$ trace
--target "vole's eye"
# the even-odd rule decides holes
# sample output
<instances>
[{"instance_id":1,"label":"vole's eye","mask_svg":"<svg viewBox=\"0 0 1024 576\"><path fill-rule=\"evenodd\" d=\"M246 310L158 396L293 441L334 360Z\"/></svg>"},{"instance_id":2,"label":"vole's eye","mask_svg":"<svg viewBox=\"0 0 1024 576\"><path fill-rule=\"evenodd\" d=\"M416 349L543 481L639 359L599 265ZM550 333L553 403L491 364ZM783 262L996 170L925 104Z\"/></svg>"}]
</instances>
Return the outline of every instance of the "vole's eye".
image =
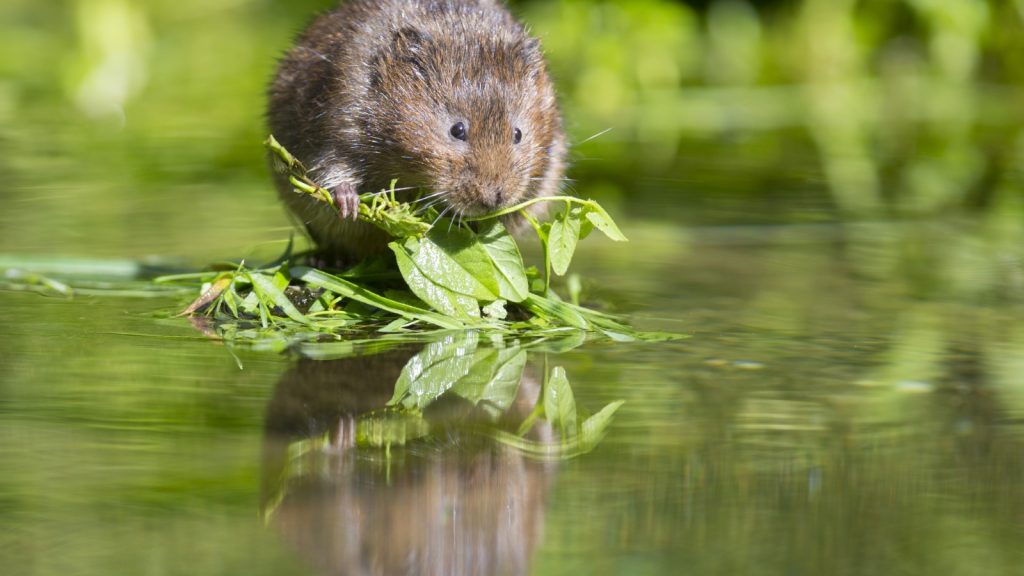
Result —
<instances>
[{"instance_id":1,"label":"vole's eye","mask_svg":"<svg viewBox=\"0 0 1024 576\"><path fill-rule=\"evenodd\" d=\"M450 131L450 135L454 138L459 140L466 141L467 139L467 130L465 125L463 122L459 122L451 127Z\"/></svg>"},{"instance_id":2,"label":"vole's eye","mask_svg":"<svg viewBox=\"0 0 1024 576\"><path fill-rule=\"evenodd\" d=\"M520 129L516 128L514 131L514 143L517 144L521 143L523 137L523 133Z\"/></svg>"}]
</instances>

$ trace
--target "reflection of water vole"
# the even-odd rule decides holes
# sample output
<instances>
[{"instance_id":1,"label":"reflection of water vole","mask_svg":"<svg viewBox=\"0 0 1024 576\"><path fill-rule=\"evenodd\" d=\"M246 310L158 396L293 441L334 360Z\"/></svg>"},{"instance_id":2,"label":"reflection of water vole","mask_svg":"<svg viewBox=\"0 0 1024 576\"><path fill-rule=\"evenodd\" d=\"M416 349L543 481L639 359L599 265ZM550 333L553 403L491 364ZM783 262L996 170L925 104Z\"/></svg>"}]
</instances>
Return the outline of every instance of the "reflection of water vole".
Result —
<instances>
[{"instance_id":1,"label":"reflection of water vole","mask_svg":"<svg viewBox=\"0 0 1024 576\"><path fill-rule=\"evenodd\" d=\"M327 361L300 360L282 376L268 405L264 446L264 504L272 511L268 517L283 539L323 574L527 574L542 532L546 501L555 471L552 465L531 460L513 449L458 433L463 425L473 428L460 414L439 414L435 423L442 431L431 440L391 452L376 448L360 448L355 442L356 419L369 412L381 410L392 395L397 378L416 350L402 349L378 355ZM512 422L522 422L540 401L541 383L528 373L522 379L506 415ZM293 448L328 432L330 443L299 456ZM530 438L550 442L554 430L540 421L531 428Z\"/></svg>"},{"instance_id":2,"label":"reflection of water vole","mask_svg":"<svg viewBox=\"0 0 1024 576\"><path fill-rule=\"evenodd\" d=\"M322 249L342 257L356 258L385 249L385 237L367 224L352 221L358 193L381 190L397 177L402 186L421 186L447 215L478 215L534 197L556 193L563 181L565 146L561 117L539 45L497 0L352 0L315 20L282 62L270 92L269 114L271 129L279 141L311 169L313 178L334 193L342 216L306 196L295 195L285 180L278 176L280 194Z\"/></svg>"}]
</instances>

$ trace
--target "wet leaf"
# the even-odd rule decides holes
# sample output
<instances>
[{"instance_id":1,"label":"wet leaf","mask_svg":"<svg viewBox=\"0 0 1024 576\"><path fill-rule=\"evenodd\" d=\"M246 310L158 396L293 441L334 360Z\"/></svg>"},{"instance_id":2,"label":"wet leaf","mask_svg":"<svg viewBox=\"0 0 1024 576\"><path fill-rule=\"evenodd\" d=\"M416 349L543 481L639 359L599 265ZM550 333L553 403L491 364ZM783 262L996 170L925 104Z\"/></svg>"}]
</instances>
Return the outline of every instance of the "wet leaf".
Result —
<instances>
[{"instance_id":1,"label":"wet leaf","mask_svg":"<svg viewBox=\"0 0 1024 576\"><path fill-rule=\"evenodd\" d=\"M502 300L498 300L483 308L483 312L486 317L495 320L505 320L508 316L508 312L506 308L508 302Z\"/></svg>"},{"instance_id":2,"label":"wet leaf","mask_svg":"<svg viewBox=\"0 0 1024 576\"><path fill-rule=\"evenodd\" d=\"M478 236L479 241L489 255L497 272L498 294L501 298L511 302L521 302L529 296L529 285L521 254L516 242L497 219L482 223Z\"/></svg>"},{"instance_id":3,"label":"wet leaf","mask_svg":"<svg viewBox=\"0 0 1024 576\"><path fill-rule=\"evenodd\" d=\"M448 287L435 281L420 268L406 247L411 244L418 245L414 242L408 242L404 245L393 243L389 245L396 256L398 265L407 284L414 294L437 311L450 316L473 319L480 319L480 309L477 299L471 296L455 292Z\"/></svg>"},{"instance_id":4,"label":"wet leaf","mask_svg":"<svg viewBox=\"0 0 1024 576\"><path fill-rule=\"evenodd\" d=\"M628 238L624 235L606 211L595 203L586 213L586 217L593 225L604 233L610 239L617 242L627 242Z\"/></svg>"},{"instance_id":5,"label":"wet leaf","mask_svg":"<svg viewBox=\"0 0 1024 576\"><path fill-rule=\"evenodd\" d=\"M480 301L490 302L498 299L499 291L498 275L490 255L471 230L459 228L448 231L446 227L437 226L423 239L409 239L403 245L420 271L434 282L456 293L472 297Z\"/></svg>"},{"instance_id":6,"label":"wet leaf","mask_svg":"<svg viewBox=\"0 0 1024 576\"><path fill-rule=\"evenodd\" d=\"M293 320L302 324L308 324L311 322L309 318L303 314L297 309L284 292L273 279L263 274L253 272L248 274L248 277L252 283L255 291L261 298L268 299L284 313L288 317Z\"/></svg>"},{"instance_id":7,"label":"wet leaf","mask_svg":"<svg viewBox=\"0 0 1024 576\"><path fill-rule=\"evenodd\" d=\"M410 319L419 320L441 328L454 329L460 329L465 328L465 324L457 319L425 310L381 296L354 283L312 268L298 267L290 270L292 277L318 288L323 288L341 296L379 308Z\"/></svg>"},{"instance_id":8,"label":"wet leaf","mask_svg":"<svg viewBox=\"0 0 1024 576\"><path fill-rule=\"evenodd\" d=\"M194 314L204 309L219 298L230 286L232 282L231 278L226 277L218 280L211 285L194 301L184 310L178 316L186 316Z\"/></svg>"},{"instance_id":9,"label":"wet leaf","mask_svg":"<svg viewBox=\"0 0 1024 576\"><path fill-rule=\"evenodd\" d=\"M580 237L582 208L577 207L565 210L560 217L551 223L547 244L552 270L557 275L562 276L566 274L575 252Z\"/></svg>"}]
</instances>

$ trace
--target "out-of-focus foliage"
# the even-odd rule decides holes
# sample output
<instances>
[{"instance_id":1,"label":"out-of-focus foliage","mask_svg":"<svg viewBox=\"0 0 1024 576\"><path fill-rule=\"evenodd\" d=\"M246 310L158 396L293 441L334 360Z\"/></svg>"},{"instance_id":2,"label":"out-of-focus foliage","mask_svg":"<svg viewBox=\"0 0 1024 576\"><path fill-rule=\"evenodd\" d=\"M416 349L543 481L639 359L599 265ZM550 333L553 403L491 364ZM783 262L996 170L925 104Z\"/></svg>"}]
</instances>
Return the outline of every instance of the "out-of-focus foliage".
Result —
<instances>
[{"instance_id":1,"label":"out-of-focus foliage","mask_svg":"<svg viewBox=\"0 0 1024 576\"><path fill-rule=\"evenodd\" d=\"M630 2L567 0L525 3L523 13L545 43L578 139L611 127L616 131L586 147L587 153L601 156L602 165L586 161L586 172L599 174L621 185L639 169L650 175L685 177L689 148L706 139L738 139L761 143L740 157L764 166L794 158L822 173L836 206L846 214L933 213L952 208L991 207L1005 190L997 182L1009 177L1019 184L1022 134L1018 128L1024 115L1024 8L1016 1L920 0L873 2L814 0L757 7L743 0L716 0L700 12L676 1L643 0ZM778 151L772 139L800 149L800 153Z\"/></svg>"},{"instance_id":2,"label":"out-of-focus foliage","mask_svg":"<svg viewBox=\"0 0 1024 576\"><path fill-rule=\"evenodd\" d=\"M956 210L1019 210L1024 118L1024 5L1020 0L801 0L792 2L629 0L537 0L512 2L513 8L543 40L557 79L575 149L573 175L582 194L602 197L616 213L615 197L638 214L676 219L707 200L773 204L793 194L817 199L826 218L933 214ZM0 185L5 208L0 240L13 251L38 251L49 244L75 247L86 239L101 252L118 252L131 243L138 253L161 251L169 241L186 253L198 252L195 230L205 230L204 241L241 249L263 240L280 240L287 225L268 184L262 150L264 92L277 58L312 15L334 4L329 0L276 1L266 0L6 0L0 10Z\"/></svg>"}]
</instances>

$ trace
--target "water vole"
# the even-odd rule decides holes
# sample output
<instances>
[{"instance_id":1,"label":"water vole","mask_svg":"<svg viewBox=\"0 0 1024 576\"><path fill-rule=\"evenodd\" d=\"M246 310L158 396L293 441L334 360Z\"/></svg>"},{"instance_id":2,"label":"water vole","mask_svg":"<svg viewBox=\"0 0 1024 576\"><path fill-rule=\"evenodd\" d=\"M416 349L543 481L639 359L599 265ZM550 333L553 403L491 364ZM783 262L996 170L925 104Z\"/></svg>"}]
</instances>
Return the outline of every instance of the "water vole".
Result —
<instances>
[{"instance_id":1,"label":"water vole","mask_svg":"<svg viewBox=\"0 0 1024 576\"><path fill-rule=\"evenodd\" d=\"M277 176L279 193L322 250L347 260L385 250L387 238L371 226L353 220L358 193L381 190L397 177L400 187L416 187L443 212L451 216L483 214L533 197L557 193L564 178L566 146L559 109L539 45L497 0L351 0L314 20L282 61L269 93L269 126L279 141L308 166L314 179L332 191L341 210L336 211L305 196L294 193L283 177Z\"/></svg>"}]
</instances>

